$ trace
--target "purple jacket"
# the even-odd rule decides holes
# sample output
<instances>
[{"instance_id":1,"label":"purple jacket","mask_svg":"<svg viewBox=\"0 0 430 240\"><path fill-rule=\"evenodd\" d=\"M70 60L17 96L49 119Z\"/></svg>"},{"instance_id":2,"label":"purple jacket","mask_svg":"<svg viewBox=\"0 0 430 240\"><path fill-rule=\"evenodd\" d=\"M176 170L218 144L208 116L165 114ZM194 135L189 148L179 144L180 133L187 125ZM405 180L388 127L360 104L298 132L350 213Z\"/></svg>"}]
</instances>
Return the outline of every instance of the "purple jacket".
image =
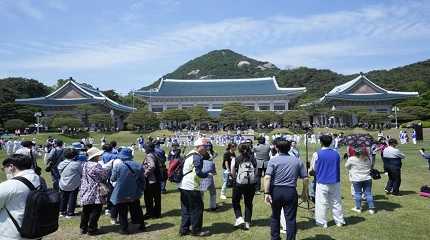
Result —
<instances>
[{"instance_id":1,"label":"purple jacket","mask_svg":"<svg viewBox=\"0 0 430 240\"><path fill-rule=\"evenodd\" d=\"M108 175L107 171L103 169L99 163L95 162L85 162L83 165L81 182L80 193L80 199L81 205L98 204L105 204L108 198L100 196L99 192L100 184L106 182Z\"/></svg>"}]
</instances>

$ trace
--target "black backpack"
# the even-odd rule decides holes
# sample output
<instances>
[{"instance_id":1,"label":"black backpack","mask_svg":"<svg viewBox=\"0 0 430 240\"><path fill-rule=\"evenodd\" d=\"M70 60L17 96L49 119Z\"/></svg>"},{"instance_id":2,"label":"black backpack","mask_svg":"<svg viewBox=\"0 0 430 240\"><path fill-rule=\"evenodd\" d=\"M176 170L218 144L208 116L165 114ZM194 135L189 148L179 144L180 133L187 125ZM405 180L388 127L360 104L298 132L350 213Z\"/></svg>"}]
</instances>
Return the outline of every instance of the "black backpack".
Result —
<instances>
[{"instance_id":1,"label":"black backpack","mask_svg":"<svg viewBox=\"0 0 430 240\"><path fill-rule=\"evenodd\" d=\"M9 216L20 234L23 238L37 239L57 231L58 227L60 200L60 194L52 189L46 189L41 186L36 189L30 181L21 176L12 178L23 183L31 190L27 197L23 220L21 227L15 219L7 209L6 210Z\"/></svg>"}]
</instances>

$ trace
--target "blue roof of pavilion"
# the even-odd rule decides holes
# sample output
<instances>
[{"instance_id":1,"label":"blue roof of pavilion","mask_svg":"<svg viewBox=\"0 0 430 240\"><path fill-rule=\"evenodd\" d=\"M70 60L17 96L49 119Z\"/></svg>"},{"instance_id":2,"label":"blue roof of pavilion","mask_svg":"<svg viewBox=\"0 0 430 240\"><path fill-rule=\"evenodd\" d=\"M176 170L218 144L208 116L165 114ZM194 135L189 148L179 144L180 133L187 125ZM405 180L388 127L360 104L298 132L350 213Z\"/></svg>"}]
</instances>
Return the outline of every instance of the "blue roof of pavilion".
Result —
<instances>
[{"instance_id":1,"label":"blue roof of pavilion","mask_svg":"<svg viewBox=\"0 0 430 240\"><path fill-rule=\"evenodd\" d=\"M135 94L146 97L178 97L185 96L183 97L218 96L252 96L291 95L298 95L304 93L307 89L303 87L299 88L280 88L277 83L275 77L269 77L267 78L239 79L219 79L189 80L167 79L162 79L158 87L158 88L147 90L140 90L135 92Z\"/></svg>"},{"instance_id":2,"label":"blue roof of pavilion","mask_svg":"<svg viewBox=\"0 0 430 240\"><path fill-rule=\"evenodd\" d=\"M328 93L320 99L320 102L328 102L332 100L355 101L387 101L402 100L407 98L414 97L418 96L418 92L406 92L390 91L383 88L370 81L367 77L361 74L356 78L334 88Z\"/></svg>"},{"instance_id":3,"label":"blue roof of pavilion","mask_svg":"<svg viewBox=\"0 0 430 240\"><path fill-rule=\"evenodd\" d=\"M72 106L86 104L101 104L118 111L128 112L132 112L136 110L135 108L129 107L116 102L109 98L100 91L87 84L82 84L78 83L73 80L69 80L62 86L58 89L52 93L44 97L35 98L17 99L15 101L16 103L26 105L31 105L45 107L53 107Z\"/></svg>"}]
</instances>

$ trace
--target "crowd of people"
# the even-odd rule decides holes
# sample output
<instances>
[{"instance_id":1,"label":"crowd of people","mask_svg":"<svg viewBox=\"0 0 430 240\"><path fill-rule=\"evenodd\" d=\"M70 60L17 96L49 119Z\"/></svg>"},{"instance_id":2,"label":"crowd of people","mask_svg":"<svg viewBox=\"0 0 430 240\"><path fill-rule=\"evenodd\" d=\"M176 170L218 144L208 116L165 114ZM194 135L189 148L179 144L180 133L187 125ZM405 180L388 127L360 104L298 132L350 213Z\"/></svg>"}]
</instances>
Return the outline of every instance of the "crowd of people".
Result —
<instances>
[{"instance_id":1,"label":"crowd of people","mask_svg":"<svg viewBox=\"0 0 430 240\"><path fill-rule=\"evenodd\" d=\"M11 225L5 208L21 222L29 189L13 178L21 176L29 179L35 186L45 184L40 176L42 170L37 164L37 157L42 155L41 151L45 151L45 170L51 174L52 188L60 193L61 199L59 216L68 219L75 217L77 203L82 207L80 218L80 234L95 235L99 233L98 221L102 214L110 216L112 224L119 225L121 234L129 234L129 214L132 224L137 224L142 232L147 229L146 220L162 217L162 195L166 193L166 185L169 178L175 184L180 193L181 223L179 230L179 235L207 236L212 233L203 229L204 204L203 197L206 191L209 195L209 209L216 212L218 208L215 181L218 172L216 168L217 154L213 148L214 144L225 146L225 151L222 157L222 184L219 200L226 201L228 195L233 196L231 200L234 218L233 227L249 230L252 225L254 195L264 194L264 201L272 208L271 221L271 239L280 239L280 233L287 233L287 239L294 239L297 231L296 219L299 195L296 190L298 178L303 180L303 187L300 196L303 201L313 201L315 205L315 223L324 228L328 227L327 211L331 209L334 222L340 227L346 224L342 205L340 181L341 158L339 152L339 145L342 135L334 135L324 134L259 136L254 146L253 141L238 134L229 138L224 142L221 138L194 136L191 151L185 151L184 145L189 147L190 143L181 143L177 137L146 139L141 135L132 146L118 147L115 141L108 142L104 136L100 141L101 149L97 148L94 139L85 139L67 146L60 140L49 138L44 148L37 147L35 141L19 141L19 146L14 146L12 151L6 148L7 158L2 162L8 180L0 184L0 229L8 229L0 232L0 239L20 239L18 230ZM374 169L375 156L379 150L383 161L384 171L389 177L384 191L397 197L400 193L402 160L406 156L396 148L398 141L380 136L378 143L371 147L359 146L348 146L345 166L349 177L354 204L352 211L359 213L363 211L363 198L371 215L376 213L372 192L372 181ZM304 163L297 146L303 137L308 139L311 144L318 135L321 149L314 153L309 167ZM135 146L145 152L144 159L135 159L134 150ZM419 153L430 162L430 156L423 148ZM140 200L143 195L145 208L144 214ZM173 162L180 163L172 169ZM171 170L176 174L173 181ZM242 198L244 206L243 213L241 203Z\"/></svg>"}]
</instances>

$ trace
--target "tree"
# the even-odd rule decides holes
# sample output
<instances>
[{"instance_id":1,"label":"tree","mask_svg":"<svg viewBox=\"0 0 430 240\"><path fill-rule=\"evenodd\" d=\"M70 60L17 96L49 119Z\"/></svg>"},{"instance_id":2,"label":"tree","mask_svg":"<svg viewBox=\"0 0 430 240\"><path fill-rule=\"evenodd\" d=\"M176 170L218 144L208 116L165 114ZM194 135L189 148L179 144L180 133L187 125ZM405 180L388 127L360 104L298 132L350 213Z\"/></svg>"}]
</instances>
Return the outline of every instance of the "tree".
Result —
<instances>
[{"instance_id":1,"label":"tree","mask_svg":"<svg viewBox=\"0 0 430 240\"><path fill-rule=\"evenodd\" d=\"M190 116L187 113L187 111L179 109L168 109L160 114L160 118L162 121L169 122L173 122L174 124L174 126L178 126L179 123L182 122L189 120L190 120Z\"/></svg>"},{"instance_id":2,"label":"tree","mask_svg":"<svg viewBox=\"0 0 430 240\"><path fill-rule=\"evenodd\" d=\"M400 108L400 110L398 113L398 118L400 122L404 122L416 120L422 120L429 119L430 117L430 112L427 108L420 106L407 106Z\"/></svg>"},{"instance_id":3,"label":"tree","mask_svg":"<svg viewBox=\"0 0 430 240\"><path fill-rule=\"evenodd\" d=\"M196 106L194 107L187 110L189 111L187 111L191 121L193 122L194 126L200 126L202 122L205 122L210 120L211 119L207 110L207 109L202 106Z\"/></svg>"},{"instance_id":4,"label":"tree","mask_svg":"<svg viewBox=\"0 0 430 240\"><path fill-rule=\"evenodd\" d=\"M29 125L26 122L20 119L9 119L11 120L7 120L4 124L4 128L8 130L22 129L27 127Z\"/></svg>"},{"instance_id":5,"label":"tree","mask_svg":"<svg viewBox=\"0 0 430 240\"><path fill-rule=\"evenodd\" d=\"M97 126L101 126L104 128L111 129L112 125L113 127L113 122L112 118L110 114L98 113L100 114L93 114L89 116L89 123L94 124Z\"/></svg>"},{"instance_id":6,"label":"tree","mask_svg":"<svg viewBox=\"0 0 430 240\"><path fill-rule=\"evenodd\" d=\"M127 123L131 125L131 127L135 128L139 130L153 130L158 129L160 123L158 118L156 114L146 109L140 109L137 111L129 114L126 120Z\"/></svg>"},{"instance_id":7,"label":"tree","mask_svg":"<svg viewBox=\"0 0 430 240\"><path fill-rule=\"evenodd\" d=\"M220 115L220 121L226 126L232 127L235 128L239 125L243 125L243 113L247 111L247 108L239 103L235 102L231 103L228 103L224 105Z\"/></svg>"},{"instance_id":8,"label":"tree","mask_svg":"<svg viewBox=\"0 0 430 240\"><path fill-rule=\"evenodd\" d=\"M308 121L309 121L309 117L308 113L302 110L299 110L295 111L288 111L283 114L283 119L284 125L289 126L293 126L298 124L298 125L302 126L303 122Z\"/></svg>"},{"instance_id":9,"label":"tree","mask_svg":"<svg viewBox=\"0 0 430 240\"><path fill-rule=\"evenodd\" d=\"M99 107L95 105L89 104L84 104L76 107L76 111L77 109L83 117L82 120L87 127L89 124L89 116L90 114L101 113L101 111Z\"/></svg>"},{"instance_id":10,"label":"tree","mask_svg":"<svg viewBox=\"0 0 430 240\"><path fill-rule=\"evenodd\" d=\"M55 128L60 128L64 129L71 128L78 128L82 127L82 122L78 119L71 117L55 117L52 121L51 125Z\"/></svg>"},{"instance_id":11,"label":"tree","mask_svg":"<svg viewBox=\"0 0 430 240\"><path fill-rule=\"evenodd\" d=\"M278 121L280 118L275 112L269 111L263 111L261 112L257 112L257 119L259 123L267 127L269 125L273 123Z\"/></svg>"}]
</instances>

